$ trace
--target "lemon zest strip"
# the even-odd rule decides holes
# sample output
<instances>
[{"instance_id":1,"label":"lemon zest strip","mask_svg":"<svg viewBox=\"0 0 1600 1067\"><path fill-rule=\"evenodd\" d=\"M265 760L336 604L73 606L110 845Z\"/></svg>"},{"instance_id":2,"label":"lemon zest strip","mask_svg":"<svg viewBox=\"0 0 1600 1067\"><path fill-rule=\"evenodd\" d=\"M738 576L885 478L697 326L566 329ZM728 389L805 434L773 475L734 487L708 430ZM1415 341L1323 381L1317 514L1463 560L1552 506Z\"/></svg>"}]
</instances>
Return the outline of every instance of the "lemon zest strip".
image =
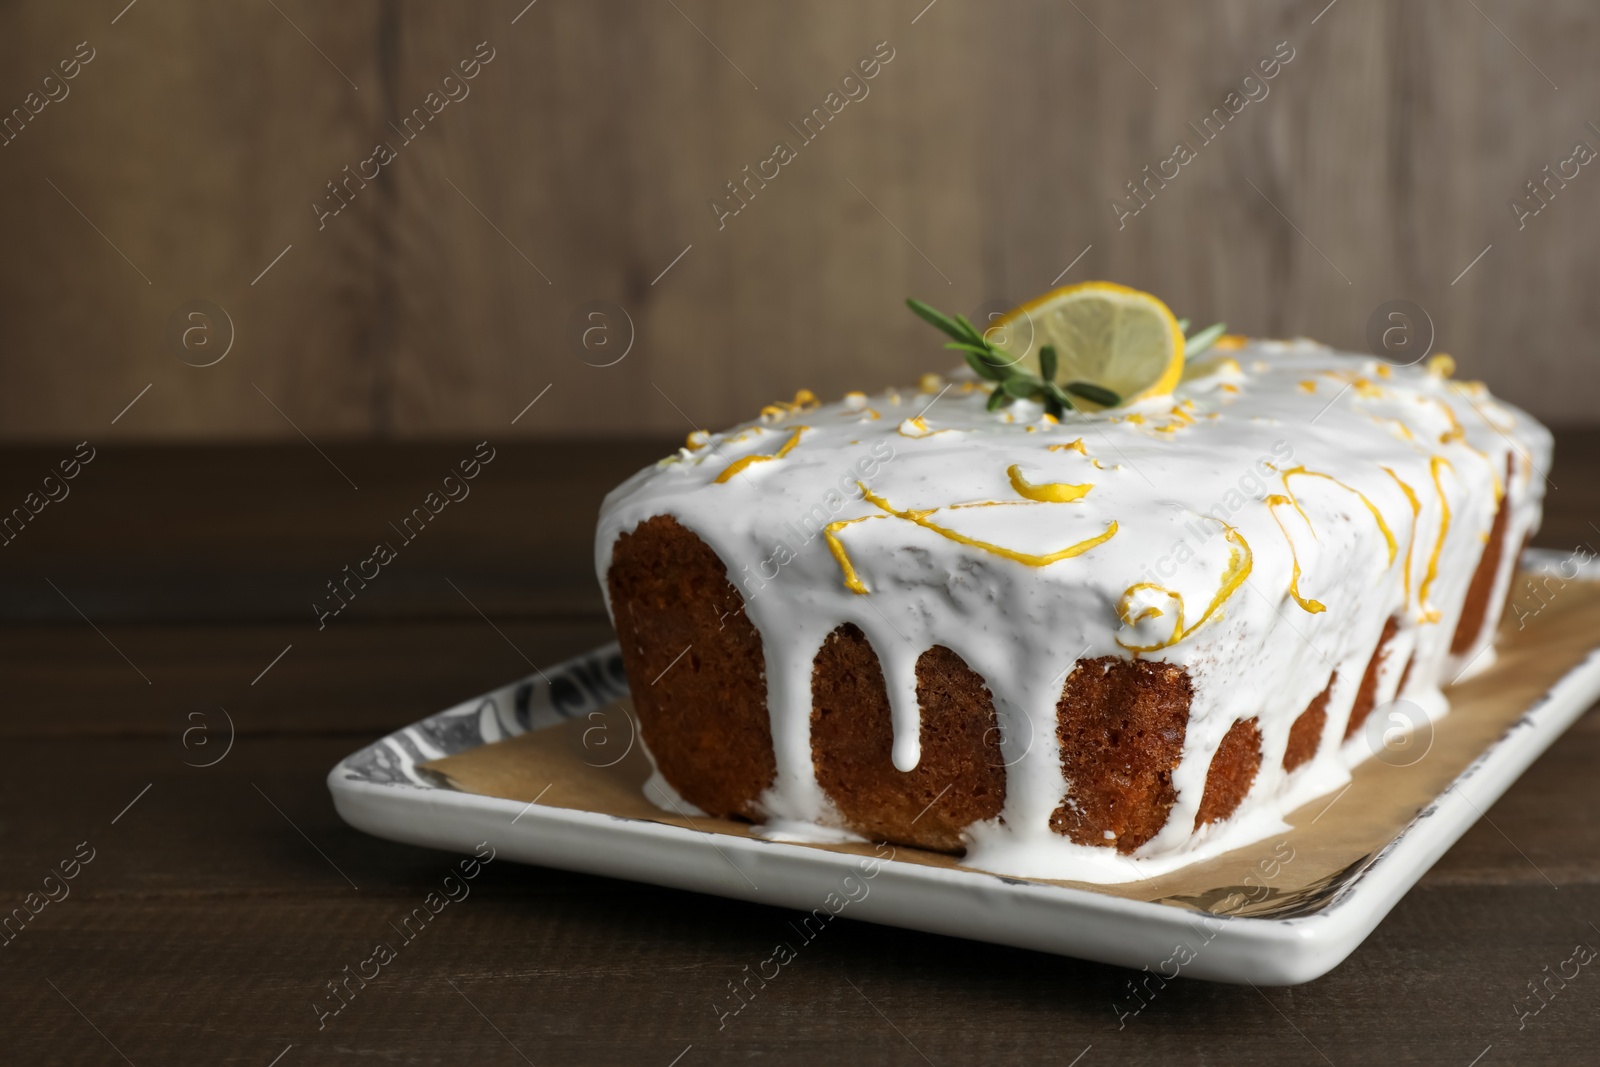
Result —
<instances>
[{"instance_id":1,"label":"lemon zest strip","mask_svg":"<svg viewBox=\"0 0 1600 1067\"><path fill-rule=\"evenodd\" d=\"M1381 467L1396 482L1406 497L1413 513L1413 521L1404 566L1403 578L1407 605L1411 603L1411 568L1416 536L1417 520L1420 514L1420 502L1414 490L1391 469L1387 467Z\"/></svg>"},{"instance_id":2,"label":"lemon zest strip","mask_svg":"<svg viewBox=\"0 0 1600 1067\"><path fill-rule=\"evenodd\" d=\"M840 566L846 587L854 593L864 595L870 592L867 586L862 582L837 534L839 530L858 522L883 517L875 515L869 515L856 518L832 522L824 528L824 536L831 553Z\"/></svg>"},{"instance_id":3,"label":"lemon zest strip","mask_svg":"<svg viewBox=\"0 0 1600 1067\"><path fill-rule=\"evenodd\" d=\"M1369 498L1358 490L1331 475L1308 469L1302 465L1285 471L1282 476L1287 489L1289 476L1298 474L1325 479L1356 495L1363 503L1372 515L1387 544L1388 554L1388 564L1392 566L1397 554L1397 540L1379 510Z\"/></svg>"},{"instance_id":4,"label":"lemon zest strip","mask_svg":"<svg viewBox=\"0 0 1600 1067\"><path fill-rule=\"evenodd\" d=\"M1117 608L1119 617L1130 625L1147 615L1150 608L1129 620L1129 598L1139 589L1150 588L1167 593L1177 604L1177 619L1171 636L1164 643L1148 646L1130 646L1117 639L1119 646L1136 653L1154 652L1175 645L1202 627L1246 580L1253 569L1253 554L1246 540L1235 527L1212 516L1203 516L1218 522L1225 529L1225 539L1232 545L1228 567L1224 571L1217 592L1201 617L1186 629L1183 625L1184 601L1181 594L1154 583L1138 583L1125 590Z\"/></svg>"},{"instance_id":5,"label":"lemon zest strip","mask_svg":"<svg viewBox=\"0 0 1600 1067\"><path fill-rule=\"evenodd\" d=\"M1397 418L1382 416L1370 416L1374 422L1392 424L1407 441L1415 441L1415 436L1409 427L1401 420Z\"/></svg>"},{"instance_id":6,"label":"lemon zest strip","mask_svg":"<svg viewBox=\"0 0 1600 1067\"><path fill-rule=\"evenodd\" d=\"M1162 613L1154 607L1147 607L1136 615L1130 615L1132 596L1142 589L1151 589L1164 593L1177 603L1175 624L1171 635L1166 642L1148 646L1131 646L1118 641L1119 646L1136 653L1152 652L1175 644L1183 638L1184 602L1181 594L1153 582L1141 582L1127 588L1119 600L1116 613L1125 624L1132 626L1153 613L1158 616Z\"/></svg>"},{"instance_id":7,"label":"lemon zest strip","mask_svg":"<svg viewBox=\"0 0 1600 1067\"><path fill-rule=\"evenodd\" d=\"M1014 464L1006 469L1012 488L1020 495L1029 500L1048 503L1068 503L1082 499L1094 486L1094 483L1075 484L1067 483L1029 483L1023 475L1019 465Z\"/></svg>"},{"instance_id":8,"label":"lemon zest strip","mask_svg":"<svg viewBox=\"0 0 1600 1067\"><path fill-rule=\"evenodd\" d=\"M1439 536L1430 554L1430 558L1418 597L1423 613L1423 621L1432 623L1440 621L1441 613L1428 605L1428 593L1437 574L1439 560L1451 520L1451 512L1439 476L1439 468L1443 466L1455 470L1446 458L1434 455L1430 460L1430 474L1440 501L1442 512Z\"/></svg>"},{"instance_id":9,"label":"lemon zest strip","mask_svg":"<svg viewBox=\"0 0 1600 1067\"><path fill-rule=\"evenodd\" d=\"M931 521L926 517L937 509L903 511L896 509L885 499L858 482L867 501L888 514L914 523L957 543L980 549L1034 567L1043 567L1065 559L1076 557L1111 539L1118 531L1118 524L1113 520L1103 533L1051 553L1041 555L1019 552L963 535Z\"/></svg>"},{"instance_id":10,"label":"lemon zest strip","mask_svg":"<svg viewBox=\"0 0 1600 1067\"><path fill-rule=\"evenodd\" d=\"M799 442L802 433L810 427L801 426L796 428L784 444L774 454L759 454L743 457L730 463L714 480L714 484L725 483L753 464L781 458L788 454Z\"/></svg>"},{"instance_id":11,"label":"lemon zest strip","mask_svg":"<svg viewBox=\"0 0 1600 1067\"><path fill-rule=\"evenodd\" d=\"M1445 415L1452 429L1439 436L1439 444L1447 444L1453 441L1460 440L1464 442L1465 438L1465 431L1451 407L1441 399L1431 396L1425 396L1420 398L1438 407Z\"/></svg>"},{"instance_id":12,"label":"lemon zest strip","mask_svg":"<svg viewBox=\"0 0 1600 1067\"><path fill-rule=\"evenodd\" d=\"M1463 388L1465 383L1449 382L1449 386L1466 400L1487 426L1503 437L1506 437L1505 431L1491 421L1486 413ZM1498 507L1505 493L1505 487L1502 482L1499 468L1486 453L1473 448L1472 450L1482 457L1488 466L1492 481L1496 507Z\"/></svg>"},{"instance_id":13,"label":"lemon zest strip","mask_svg":"<svg viewBox=\"0 0 1600 1067\"><path fill-rule=\"evenodd\" d=\"M1202 616L1194 625L1184 632L1185 637L1202 626L1245 581L1253 569L1253 555L1247 542L1234 526L1222 523L1225 528L1225 538L1236 547L1230 554L1229 568L1224 573L1222 585Z\"/></svg>"},{"instance_id":14,"label":"lemon zest strip","mask_svg":"<svg viewBox=\"0 0 1600 1067\"><path fill-rule=\"evenodd\" d=\"M1317 614L1326 610L1326 606L1317 600L1304 597L1299 591L1298 583L1302 573L1294 543L1287 530L1274 508L1283 504L1294 504L1293 498L1278 494L1273 494L1266 497L1264 501L1268 508L1269 513L1282 531L1291 553L1292 573L1288 588L1289 595L1308 613Z\"/></svg>"}]
</instances>

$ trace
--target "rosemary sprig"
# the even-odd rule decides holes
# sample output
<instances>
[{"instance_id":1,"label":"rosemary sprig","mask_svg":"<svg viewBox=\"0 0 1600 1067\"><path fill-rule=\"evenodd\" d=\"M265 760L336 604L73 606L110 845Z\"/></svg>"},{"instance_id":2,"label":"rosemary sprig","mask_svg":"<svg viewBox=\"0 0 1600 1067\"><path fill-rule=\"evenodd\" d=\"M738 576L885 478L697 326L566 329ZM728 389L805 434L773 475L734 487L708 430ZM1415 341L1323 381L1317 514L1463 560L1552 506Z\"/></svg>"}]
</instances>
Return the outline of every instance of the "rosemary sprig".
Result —
<instances>
[{"instance_id":1,"label":"rosemary sprig","mask_svg":"<svg viewBox=\"0 0 1600 1067\"><path fill-rule=\"evenodd\" d=\"M1190 359L1201 353L1212 346L1226 331L1226 323L1218 322L1199 331L1186 339L1185 352L1185 360ZM1180 320L1180 325L1187 331L1187 320Z\"/></svg>"},{"instance_id":2,"label":"rosemary sprig","mask_svg":"<svg viewBox=\"0 0 1600 1067\"><path fill-rule=\"evenodd\" d=\"M992 412L1018 398L1039 401L1051 415L1059 419L1069 407L1075 409L1074 396L1106 408L1120 406L1122 398L1113 391L1090 382L1075 381L1060 385L1055 380L1059 364L1056 349L1048 345L1041 347L1039 357L1041 374L1036 375L1018 366L1017 361L992 344L963 316L949 317L923 302L908 297L906 304L919 317L952 338L945 348L963 352L967 363L979 377L994 384L987 406ZM1193 358L1213 345L1226 329L1225 324L1218 322L1201 330L1185 340L1185 359ZM1187 318L1178 320L1181 332L1187 333L1190 322Z\"/></svg>"},{"instance_id":3,"label":"rosemary sprig","mask_svg":"<svg viewBox=\"0 0 1600 1067\"><path fill-rule=\"evenodd\" d=\"M1074 396L1105 407L1119 406L1121 399L1115 392L1089 382L1074 381L1061 386L1054 381L1059 359L1052 345L1042 347L1039 354L1042 375L1036 375L1017 365L1016 361L991 343L963 316L948 317L920 300L908 299L906 304L918 316L952 338L945 348L963 352L967 363L980 378L994 384L987 407L993 411L1017 398L1039 401L1048 413L1059 419L1068 408L1076 408Z\"/></svg>"}]
</instances>

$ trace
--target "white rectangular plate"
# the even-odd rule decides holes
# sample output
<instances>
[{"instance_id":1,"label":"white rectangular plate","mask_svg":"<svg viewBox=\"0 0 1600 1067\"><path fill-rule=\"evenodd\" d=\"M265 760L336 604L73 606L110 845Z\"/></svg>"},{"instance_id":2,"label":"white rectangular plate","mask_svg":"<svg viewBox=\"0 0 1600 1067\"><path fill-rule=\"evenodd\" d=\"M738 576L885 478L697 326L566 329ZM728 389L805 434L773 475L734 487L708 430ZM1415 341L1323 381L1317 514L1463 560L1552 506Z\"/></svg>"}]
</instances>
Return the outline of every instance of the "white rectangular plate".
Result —
<instances>
[{"instance_id":1,"label":"white rectangular plate","mask_svg":"<svg viewBox=\"0 0 1600 1067\"><path fill-rule=\"evenodd\" d=\"M1076 888L890 859L877 868L869 892L840 912L847 917L1153 970L1172 964L1176 944L1201 945L1180 968L1185 977L1276 985L1309 982L1344 961L1429 868L1552 742L1600 696L1599 648L1569 670L1383 847L1340 873L1315 893L1297 895L1263 916L1215 915ZM589 714L629 695L619 653L613 645L424 719L354 753L331 770L328 782L338 813L351 825L383 838L468 853L484 840L512 860L685 889L808 911L861 878L862 857L807 845L702 831L655 821L477 795L456 790L419 764Z\"/></svg>"}]
</instances>

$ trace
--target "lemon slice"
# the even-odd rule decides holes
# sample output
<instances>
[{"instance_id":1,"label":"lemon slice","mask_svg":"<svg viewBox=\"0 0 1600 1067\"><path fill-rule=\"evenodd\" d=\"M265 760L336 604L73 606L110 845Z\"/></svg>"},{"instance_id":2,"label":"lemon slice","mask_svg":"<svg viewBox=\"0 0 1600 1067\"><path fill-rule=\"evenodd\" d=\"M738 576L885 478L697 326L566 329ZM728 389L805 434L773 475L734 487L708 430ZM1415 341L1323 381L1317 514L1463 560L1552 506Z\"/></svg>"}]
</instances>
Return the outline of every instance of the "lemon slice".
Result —
<instances>
[{"instance_id":1,"label":"lemon slice","mask_svg":"<svg viewBox=\"0 0 1600 1067\"><path fill-rule=\"evenodd\" d=\"M996 347L1017 359L1018 365L1036 374L1040 374L1040 350L1051 345L1057 354L1056 384L1085 381L1116 392L1124 404L1170 393L1181 379L1186 345L1180 324L1166 305L1150 294L1110 282L1093 281L1059 288L1013 310L988 324L983 335Z\"/></svg>"}]
</instances>

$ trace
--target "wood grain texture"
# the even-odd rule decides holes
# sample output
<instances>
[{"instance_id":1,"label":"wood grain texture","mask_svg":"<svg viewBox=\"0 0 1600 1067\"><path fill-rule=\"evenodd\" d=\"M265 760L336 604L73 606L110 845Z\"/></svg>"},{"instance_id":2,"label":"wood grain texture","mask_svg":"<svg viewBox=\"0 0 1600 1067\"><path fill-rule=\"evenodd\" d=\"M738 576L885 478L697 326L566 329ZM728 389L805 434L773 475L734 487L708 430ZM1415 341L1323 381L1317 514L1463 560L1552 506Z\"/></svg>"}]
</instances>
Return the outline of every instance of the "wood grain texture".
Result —
<instances>
[{"instance_id":1,"label":"wood grain texture","mask_svg":"<svg viewBox=\"0 0 1600 1067\"><path fill-rule=\"evenodd\" d=\"M604 619L592 558L593 527L604 495L631 474L669 452L672 443L660 440L501 448L420 533L405 541L396 527L477 452L475 443L330 446L323 456L307 444L198 449L106 446L69 482L70 496L50 504L0 548L0 623L78 621L68 599L101 624L164 622L207 624L239 619L317 625L312 604L385 539L399 556L332 621L477 618L473 605L498 619ZM71 449L44 447L0 452L0 499L8 516ZM203 538L180 528L196 508L206 508Z\"/></svg>"},{"instance_id":2,"label":"wood grain texture","mask_svg":"<svg viewBox=\"0 0 1600 1067\"><path fill-rule=\"evenodd\" d=\"M45 109L0 155L0 284L6 309L0 331L0 420L9 438L86 437L296 436L252 382L294 419L325 433L367 434L374 408L375 238L381 229L375 200L319 235L308 207L377 121L372 56L379 25L377 6L367 3L321 13L288 1L280 7L368 91L358 93L273 6L135 5L110 25L121 5L8 11L5 19L29 22L26 33L0 32L6 107L21 99L76 42L87 40L97 55L69 85L71 95ZM235 343L223 363L202 370L178 361L166 338L171 313L191 298L222 306L233 321ZM110 423L147 383L153 389L115 428ZM250 283L291 242L295 247L256 286Z\"/></svg>"},{"instance_id":3,"label":"wood grain texture","mask_svg":"<svg viewBox=\"0 0 1600 1067\"><path fill-rule=\"evenodd\" d=\"M592 579L588 538L599 493L649 458L652 446L507 445L475 483L474 495L440 517L440 544L396 561L394 592L319 629L286 613L399 505L427 489L458 446L340 447L329 452L363 487L352 491L303 441L281 447L195 450L109 447L1 556L7 623L0 631L0 902L14 908L83 840L97 850L65 900L50 904L0 951L0 998L14 1010L0 1037L0 1062L39 1064L240 1062L284 1067L362 1057L406 1064L635 1063L894 1063L1072 1062L1091 1064L1473 1062L1552 1064L1585 1063L1600 1031L1587 969L1520 1030L1514 1006L1581 941L1600 946L1600 802L1590 785L1600 753L1600 718L1584 717L1435 866L1347 962L1319 981L1283 991L1176 981L1123 1021L1133 971L848 921L832 926L723 1027L714 1006L790 932L788 911L553 870L495 862L323 1030L312 1004L441 881L456 857L372 838L341 823L323 781L337 759L394 727L522 674L603 640L608 629ZM1569 548L1594 513L1600 437L1563 435L1542 543ZM193 767L214 752L182 744L188 711L220 705L234 715L235 747L213 768ZM105 635L67 606L12 612L13 595L44 574L64 587ZM0 450L0 493L27 487L53 450ZM453 576L504 634L446 587L442 576ZM184 594L161 597L153 573Z\"/></svg>"},{"instance_id":4,"label":"wood grain texture","mask_svg":"<svg viewBox=\"0 0 1600 1067\"><path fill-rule=\"evenodd\" d=\"M1584 104L1600 86L1590 55L1600 19L1582 0L1537 5L1234 0L1178 11L1163 3L878 0L864 5L767 6L715 0L568 5L507 0L463 10L389 0L323 7L287 0L275 6L99 5L93 10L15 4L0 15L0 107L14 107L81 39L97 57L0 157L0 438L140 439L665 434L730 424L804 385L826 396L909 381L947 359L900 304L911 293L961 312L1038 293L1082 253L1066 280L1109 277L1160 293L1181 313L1260 335L1304 334L1363 350L1370 313L1393 297L1420 302L1464 373L1549 421L1592 423L1600 252L1592 224L1599 181L1585 168L1520 228L1508 202L1581 140L1600 148ZM196 297L226 309L237 340L224 362L202 369L180 363L165 338L171 313ZM1295 57L1210 145L1190 130L1281 41ZM882 41L895 57L809 144L790 129ZM496 57L408 143L394 127L484 41ZM626 360L599 368L567 336L577 311L597 299L620 307L607 357L633 338ZM1184 139L1199 155L1120 226L1110 203ZM797 156L722 223L708 204L784 141ZM385 140L398 157L321 224L312 205ZM110 421L148 383L153 388L125 418Z\"/></svg>"}]
</instances>

